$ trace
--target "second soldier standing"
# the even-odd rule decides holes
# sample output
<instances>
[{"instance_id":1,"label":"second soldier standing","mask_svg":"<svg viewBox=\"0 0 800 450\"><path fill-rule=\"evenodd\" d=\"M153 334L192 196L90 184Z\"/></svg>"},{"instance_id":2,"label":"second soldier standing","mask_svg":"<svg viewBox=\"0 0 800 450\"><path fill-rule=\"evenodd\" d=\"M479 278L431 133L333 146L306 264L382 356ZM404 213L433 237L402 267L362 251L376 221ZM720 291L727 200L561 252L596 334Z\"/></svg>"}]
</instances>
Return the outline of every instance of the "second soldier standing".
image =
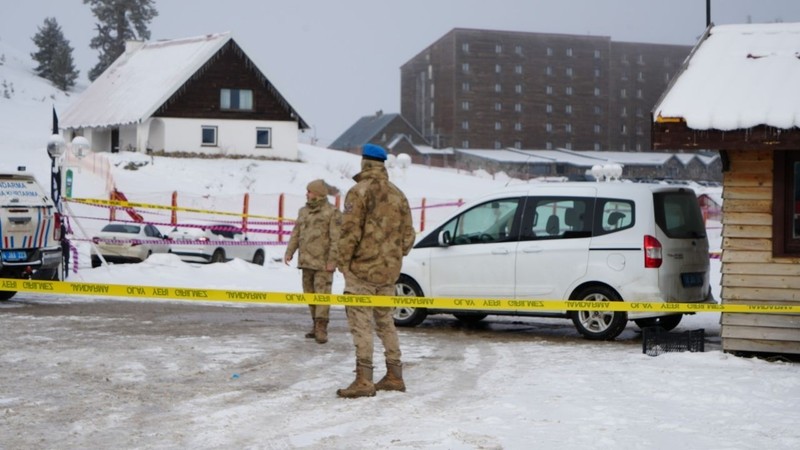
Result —
<instances>
[{"instance_id":1,"label":"second soldier standing","mask_svg":"<svg viewBox=\"0 0 800 450\"><path fill-rule=\"evenodd\" d=\"M331 294L333 275L337 265L339 231L341 223L341 212L328 201L330 189L324 180L317 179L307 185L306 205L300 209L284 257L284 262L288 265L299 248L299 254L297 267L302 270L303 293L316 293ZM329 321L330 305L308 305L314 325L312 330L305 334L305 338L314 338L316 342L322 344L327 342L327 328Z\"/></svg>"}]
</instances>

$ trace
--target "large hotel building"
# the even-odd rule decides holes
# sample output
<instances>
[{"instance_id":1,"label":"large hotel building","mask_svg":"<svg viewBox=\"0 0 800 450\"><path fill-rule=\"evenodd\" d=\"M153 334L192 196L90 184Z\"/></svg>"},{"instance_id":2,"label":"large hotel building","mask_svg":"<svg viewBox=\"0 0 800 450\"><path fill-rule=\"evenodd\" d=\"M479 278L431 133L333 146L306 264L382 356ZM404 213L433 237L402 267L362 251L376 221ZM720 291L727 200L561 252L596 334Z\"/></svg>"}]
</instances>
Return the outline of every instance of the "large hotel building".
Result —
<instances>
[{"instance_id":1,"label":"large hotel building","mask_svg":"<svg viewBox=\"0 0 800 450\"><path fill-rule=\"evenodd\" d=\"M453 29L401 67L401 113L435 148L492 149L508 148L637 151L650 151L650 111L691 50L690 46L621 42L613 42L610 37L462 29Z\"/></svg>"}]
</instances>

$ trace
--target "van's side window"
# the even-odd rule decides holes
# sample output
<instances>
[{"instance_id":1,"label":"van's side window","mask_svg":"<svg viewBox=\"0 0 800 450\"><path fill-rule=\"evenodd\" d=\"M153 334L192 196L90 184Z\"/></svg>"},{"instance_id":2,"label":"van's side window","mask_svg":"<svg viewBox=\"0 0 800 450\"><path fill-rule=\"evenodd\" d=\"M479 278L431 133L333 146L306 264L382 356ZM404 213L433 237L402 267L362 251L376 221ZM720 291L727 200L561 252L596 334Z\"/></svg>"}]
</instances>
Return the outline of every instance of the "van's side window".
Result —
<instances>
[{"instance_id":1,"label":"van's side window","mask_svg":"<svg viewBox=\"0 0 800 450\"><path fill-rule=\"evenodd\" d=\"M520 201L519 197L492 201L477 206L458 216L443 226L442 230L448 232L450 237L450 244L456 245L497 242L516 240L516 234L513 229L514 222Z\"/></svg>"},{"instance_id":2,"label":"van's side window","mask_svg":"<svg viewBox=\"0 0 800 450\"><path fill-rule=\"evenodd\" d=\"M530 199L524 221L522 239L526 240L541 239L566 239L591 237L591 218L594 199L581 197L535 197Z\"/></svg>"},{"instance_id":3,"label":"van's side window","mask_svg":"<svg viewBox=\"0 0 800 450\"><path fill-rule=\"evenodd\" d=\"M598 223L596 235L600 235L607 234L632 227L635 223L634 204L632 201L616 199L598 199L598 215L599 223Z\"/></svg>"}]
</instances>

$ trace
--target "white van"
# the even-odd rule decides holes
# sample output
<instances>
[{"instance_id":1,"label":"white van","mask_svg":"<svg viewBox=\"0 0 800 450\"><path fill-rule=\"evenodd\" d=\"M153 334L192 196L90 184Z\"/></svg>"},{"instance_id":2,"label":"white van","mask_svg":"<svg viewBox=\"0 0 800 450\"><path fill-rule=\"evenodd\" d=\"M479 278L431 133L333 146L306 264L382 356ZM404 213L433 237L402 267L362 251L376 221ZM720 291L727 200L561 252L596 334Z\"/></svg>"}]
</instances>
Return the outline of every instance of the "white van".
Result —
<instances>
[{"instance_id":1,"label":"white van","mask_svg":"<svg viewBox=\"0 0 800 450\"><path fill-rule=\"evenodd\" d=\"M60 263L62 263L61 218L54 203L31 174L23 172L0 172L0 278L58 279ZM0 300L7 300L14 296L16 291L0 291Z\"/></svg>"},{"instance_id":2,"label":"white van","mask_svg":"<svg viewBox=\"0 0 800 450\"><path fill-rule=\"evenodd\" d=\"M608 182L604 183L545 183L511 187L467 204L436 228L419 237L411 253L405 258L397 287L397 295L440 297L610 301L715 303L709 287L709 245L697 197L691 189L665 185ZM396 308L394 318L397 326L416 326L431 314L448 313L465 322L480 321L489 314L570 318L579 332L588 339L605 340L617 338L631 319L640 327L659 325L666 329L677 327L682 314L575 311L477 311L406 308Z\"/></svg>"}]
</instances>

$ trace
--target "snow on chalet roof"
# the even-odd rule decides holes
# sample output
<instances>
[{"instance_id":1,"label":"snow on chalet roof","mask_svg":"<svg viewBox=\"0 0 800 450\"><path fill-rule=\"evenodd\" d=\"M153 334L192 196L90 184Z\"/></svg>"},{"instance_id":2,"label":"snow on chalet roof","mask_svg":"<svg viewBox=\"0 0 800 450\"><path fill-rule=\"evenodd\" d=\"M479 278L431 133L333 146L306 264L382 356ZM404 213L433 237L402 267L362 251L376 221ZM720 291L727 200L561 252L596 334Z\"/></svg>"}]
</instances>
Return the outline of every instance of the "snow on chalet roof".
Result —
<instances>
[{"instance_id":1,"label":"snow on chalet roof","mask_svg":"<svg viewBox=\"0 0 800 450\"><path fill-rule=\"evenodd\" d=\"M684 68L653 110L653 118L683 118L689 128L697 130L724 130L745 129L761 125L787 129L800 126L800 35L800 23L776 23L772 24L724 25L711 27L684 64Z\"/></svg>"},{"instance_id":2,"label":"snow on chalet roof","mask_svg":"<svg viewBox=\"0 0 800 450\"><path fill-rule=\"evenodd\" d=\"M91 127L137 123L148 118L181 86L221 48L231 39L230 32L181 39L149 42L144 43L140 48L127 51L122 55L75 100L67 108L60 119L61 126L67 128Z\"/></svg>"}]
</instances>

